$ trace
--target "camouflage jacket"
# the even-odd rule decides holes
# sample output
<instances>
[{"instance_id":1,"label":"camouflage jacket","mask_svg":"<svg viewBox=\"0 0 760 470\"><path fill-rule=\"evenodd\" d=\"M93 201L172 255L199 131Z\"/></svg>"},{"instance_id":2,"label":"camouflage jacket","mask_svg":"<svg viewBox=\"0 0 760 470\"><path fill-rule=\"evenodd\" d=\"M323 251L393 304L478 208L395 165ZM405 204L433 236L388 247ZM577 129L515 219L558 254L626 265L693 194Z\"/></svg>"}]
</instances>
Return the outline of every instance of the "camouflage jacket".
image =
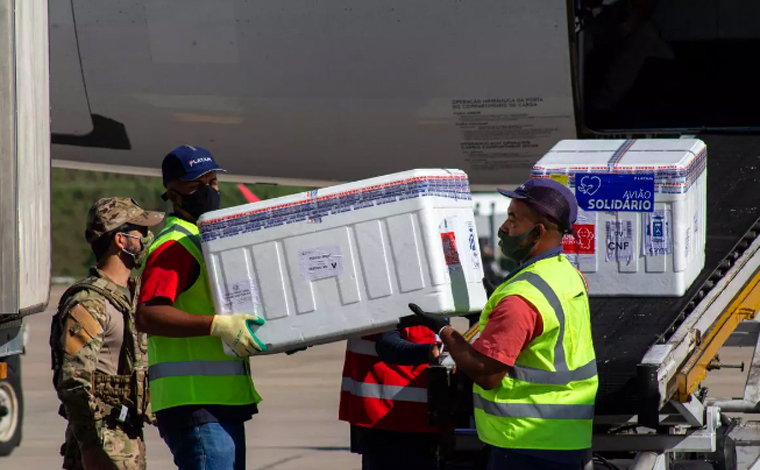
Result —
<instances>
[{"instance_id":1,"label":"camouflage jacket","mask_svg":"<svg viewBox=\"0 0 760 470\"><path fill-rule=\"evenodd\" d=\"M147 337L136 330L134 315L140 280L130 280L129 296L102 272L92 267L89 276L69 288L63 295L59 303L58 310L52 321L50 339L54 385L62 405L61 414L69 420L69 427L81 449L101 444L103 422L114 408L123 405L130 409L130 415L149 416L147 389ZM121 346L108 352L108 334L112 335L111 344ZM115 336L120 336L123 329L122 341L114 341Z\"/></svg>"}]
</instances>

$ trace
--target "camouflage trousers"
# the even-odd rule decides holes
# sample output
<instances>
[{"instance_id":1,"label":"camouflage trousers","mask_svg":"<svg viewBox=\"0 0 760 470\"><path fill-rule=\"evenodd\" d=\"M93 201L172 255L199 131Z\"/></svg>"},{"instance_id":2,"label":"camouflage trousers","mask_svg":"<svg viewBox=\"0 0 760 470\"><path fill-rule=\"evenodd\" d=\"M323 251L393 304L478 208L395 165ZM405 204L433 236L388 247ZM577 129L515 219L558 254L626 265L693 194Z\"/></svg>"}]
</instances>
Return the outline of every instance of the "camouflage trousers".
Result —
<instances>
[{"instance_id":1,"label":"camouflage trousers","mask_svg":"<svg viewBox=\"0 0 760 470\"><path fill-rule=\"evenodd\" d=\"M120 428L105 427L101 430L103 438L103 449L110 458L117 470L146 470L146 448L142 432L137 436L130 436ZM66 429L66 440L61 449L61 453L64 457L63 470L84 470L78 445L70 429Z\"/></svg>"}]
</instances>

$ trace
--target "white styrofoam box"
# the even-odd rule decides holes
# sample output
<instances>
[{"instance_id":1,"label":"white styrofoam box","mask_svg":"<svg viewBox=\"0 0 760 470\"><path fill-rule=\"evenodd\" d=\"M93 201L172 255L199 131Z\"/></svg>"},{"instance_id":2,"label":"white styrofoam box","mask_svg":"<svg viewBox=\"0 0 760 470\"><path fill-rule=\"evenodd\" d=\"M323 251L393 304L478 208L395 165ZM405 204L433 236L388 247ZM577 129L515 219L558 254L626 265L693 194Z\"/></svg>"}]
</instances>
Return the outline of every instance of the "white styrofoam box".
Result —
<instances>
[{"instance_id":1,"label":"white styrofoam box","mask_svg":"<svg viewBox=\"0 0 760 470\"><path fill-rule=\"evenodd\" d=\"M704 267L706 234L707 148L699 139L650 139L646 140L566 140L558 143L533 168L532 177L549 177L564 182L579 196L579 186L590 204L602 204L601 208L622 208L626 202L639 212L579 210L575 240L565 238L565 254L587 276L591 296L682 296ZM643 199L619 199L620 203L590 202L596 194L596 201L608 201L599 196L622 190L608 187L602 190L599 185L600 180L587 175L631 175L625 178L654 178L654 205L646 208ZM586 179L580 183L575 174L586 175ZM605 180L616 177L602 176Z\"/></svg>"},{"instance_id":2,"label":"white styrofoam box","mask_svg":"<svg viewBox=\"0 0 760 470\"><path fill-rule=\"evenodd\" d=\"M458 170L435 169L407 171L226 209L204 214L198 222L215 307L218 313L255 313L267 321L256 333L273 353L393 328L401 317L410 315L408 303L416 303L426 311L443 314L465 313L482 310L487 300L482 284L483 274L467 174Z\"/></svg>"}]
</instances>

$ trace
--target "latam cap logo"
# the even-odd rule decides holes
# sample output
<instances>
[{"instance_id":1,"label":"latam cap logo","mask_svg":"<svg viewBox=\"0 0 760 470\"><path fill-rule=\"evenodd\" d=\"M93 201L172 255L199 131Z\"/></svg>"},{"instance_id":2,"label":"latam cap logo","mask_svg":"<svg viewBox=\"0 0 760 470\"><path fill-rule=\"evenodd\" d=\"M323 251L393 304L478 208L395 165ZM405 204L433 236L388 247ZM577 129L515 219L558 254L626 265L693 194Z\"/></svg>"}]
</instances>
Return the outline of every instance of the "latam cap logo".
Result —
<instances>
[{"instance_id":1,"label":"latam cap logo","mask_svg":"<svg viewBox=\"0 0 760 470\"><path fill-rule=\"evenodd\" d=\"M212 162L212 159L209 157L203 157L195 159L189 161L188 163L191 168L195 165L201 163Z\"/></svg>"}]
</instances>

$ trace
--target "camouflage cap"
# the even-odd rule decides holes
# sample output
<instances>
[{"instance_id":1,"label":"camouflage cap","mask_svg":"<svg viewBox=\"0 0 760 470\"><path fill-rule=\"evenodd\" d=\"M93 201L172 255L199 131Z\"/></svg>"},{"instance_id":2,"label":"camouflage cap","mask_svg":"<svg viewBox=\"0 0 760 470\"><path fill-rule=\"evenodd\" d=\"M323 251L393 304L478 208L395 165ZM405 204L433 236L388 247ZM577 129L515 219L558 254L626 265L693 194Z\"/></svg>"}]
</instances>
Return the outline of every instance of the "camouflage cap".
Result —
<instances>
[{"instance_id":1,"label":"camouflage cap","mask_svg":"<svg viewBox=\"0 0 760 470\"><path fill-rule=\"evenodd\" d=\"M89 210L85 235L86 241L91 244L104 234L116 229L125 224L131 224L139 226L150 227L156 225L162 221L165 214L162 212L144 211L133 198L113 197L99 199Z\"/></svg>"}]
</instances>

